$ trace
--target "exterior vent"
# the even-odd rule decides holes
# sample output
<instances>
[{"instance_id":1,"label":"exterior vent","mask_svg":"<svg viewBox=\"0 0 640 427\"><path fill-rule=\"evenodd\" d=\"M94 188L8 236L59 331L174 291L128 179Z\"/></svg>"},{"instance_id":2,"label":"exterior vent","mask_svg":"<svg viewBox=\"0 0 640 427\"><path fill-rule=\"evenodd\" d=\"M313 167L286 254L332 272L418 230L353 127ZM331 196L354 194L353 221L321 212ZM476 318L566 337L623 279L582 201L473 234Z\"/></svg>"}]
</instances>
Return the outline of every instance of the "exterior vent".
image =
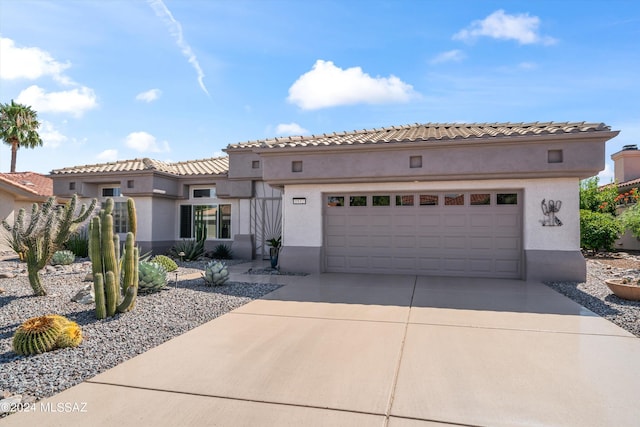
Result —
<instances>
[{"instance_id":1,"label":"exterior vent","mask_svg":"<svg viewBox=\"0 0 640 427\"><path fill-rule=\"evenodd\" d=\"M633 150L637 150L638 148L636 144L631 144L627 145L624 145L622 149L622 151Z\"/></svg>"}]
</instances>

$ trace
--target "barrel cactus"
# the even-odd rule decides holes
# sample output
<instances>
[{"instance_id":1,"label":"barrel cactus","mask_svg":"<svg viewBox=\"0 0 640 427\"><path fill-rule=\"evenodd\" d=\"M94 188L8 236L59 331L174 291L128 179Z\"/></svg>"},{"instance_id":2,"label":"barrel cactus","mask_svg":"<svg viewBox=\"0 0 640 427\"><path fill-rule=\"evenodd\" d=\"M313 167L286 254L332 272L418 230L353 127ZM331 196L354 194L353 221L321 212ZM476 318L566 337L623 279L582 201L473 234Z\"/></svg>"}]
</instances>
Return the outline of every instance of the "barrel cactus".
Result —
<instances>
[{"instance_id":1,"label":"barrel cactus","mask_svg":"<svg viewBox=\"0 0 640 427\"><path fill-rule=\"evenodd\" d=\"M56 315L46 315L28 319L15 332L12 343L14 351L18 354L23 355L27 355L38 354L58 348L73 347L79 345L82 340L82 335L81 330L78 324L62 316Z\"/></svg>"},{"instance_id":2,"label":"barrel cactus","mask_svg":"<svg viewBox=\"0 0 640 427\"><path fill-rule=\"evenodd\" d=\"M161 265L164 267L167 272L172 272L176 270L177 270L178 266L176 262L172 259L165 255L155 255L151 260L151 261Z\"/></svg>"},{"instance_id":3,"label":"barrel cactus","mask_svg":"<svg viewBox=\"0 0 640 427\"><path fill-rule=\"evenodd\" d=\"M205 272L203 273L203 277L207 285L214 286L219 286L224 284L229 278L229 274L227 266L225 263L218 261L211 261L205 265Z\"/></svg>"},{"instance_id":4,"label":"barrel cactus","mask_svg":"<svg viewBox=\"0 0 640 427\"><path fill-rule=\"evenodd\" d=\"M52 257L51 262L52 265L68 265L72 264L75 260L75 254L68 250L61 250L55 252Z\"/></svg>"},{"instance_id":5,"label":"barrel cactus","mask_svg":"<svg viewBox=\"0 0 640 427\"><path fill-rule=\"evenodd\" d=\"M141 261L139 264L139 275L138 292L143 292L150 293L159 291L167 285L167 271L161 264L154 262L149 262Z\"/></svg>"},{"instance_id":6,"label":"barrel cactus","mask_svg":"<svg viewBox=\"0 0 640 427\"><path fill-rule=\"evenodd\" d=\"M62 330L56 341L56 347L58 348L77 347L81 342L83 338L81 329L79 325L75 322L67 320L67 322L62 328Z\"/></svg>"}]
</instances>

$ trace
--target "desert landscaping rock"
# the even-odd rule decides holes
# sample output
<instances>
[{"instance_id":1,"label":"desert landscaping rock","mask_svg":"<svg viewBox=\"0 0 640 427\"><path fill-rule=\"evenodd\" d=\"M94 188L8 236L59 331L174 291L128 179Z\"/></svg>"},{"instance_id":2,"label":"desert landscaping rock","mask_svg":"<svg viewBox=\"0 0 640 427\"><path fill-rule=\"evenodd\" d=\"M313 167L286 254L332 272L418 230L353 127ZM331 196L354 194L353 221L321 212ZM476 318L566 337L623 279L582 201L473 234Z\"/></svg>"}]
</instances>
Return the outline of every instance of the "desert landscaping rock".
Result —
<instances>
[{"instance_id":1,"label":"desert landscaping rock","mask_svg":"<svg viewBox=\"0 0 640 427\"><path fill-rule=\"evenodd\" d=\"M82 304L93 304L95 301L95 297L93 285L91 284L86 285L80 290L72 297L71 301L76 302Z\"/></svg>"},{"instance_id":2,"label":"desert landscaping rock","mask_svg":"<svg viewBox=\"0 0 640 427\"><path fill-rule=\"evenodd\" d=\"M580 304L586 308L637 336L640 337L640 302L621 299L613 294L603 281L607 279L628 276L638 276L640 272L640 256L632 254L623 253L605 254L587 258L587 281L582 283L572 282L557 282L545 283L550 287Z\"/></svg>"}]
</instances>

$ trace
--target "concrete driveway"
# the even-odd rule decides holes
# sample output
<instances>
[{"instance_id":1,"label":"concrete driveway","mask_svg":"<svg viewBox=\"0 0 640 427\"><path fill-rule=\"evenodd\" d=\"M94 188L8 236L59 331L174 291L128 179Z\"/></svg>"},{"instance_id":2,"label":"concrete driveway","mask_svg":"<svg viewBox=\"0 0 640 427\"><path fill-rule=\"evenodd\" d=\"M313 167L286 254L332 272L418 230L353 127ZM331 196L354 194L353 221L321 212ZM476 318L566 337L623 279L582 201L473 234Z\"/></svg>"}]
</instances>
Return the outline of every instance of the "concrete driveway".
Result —
<instances>
[{"instance_id":1,"label":"concrete driveway","mask_svg":"<svg viewBox=\"0 0 640 427\"><path fill-rule=\"evenodd\" d=\"M42 402L52 408L61 403L86 403L86 412L51 412L19 413L0 421L3 425L118 426L373 426L405 427L446 425L493 426L637 426L640 419L640 340L540 283L509 280L366 275L324 274L301 277L264 277L265 281L279 280L286 285L264 297L212 321Z\"/></svg>"}]
</instances>

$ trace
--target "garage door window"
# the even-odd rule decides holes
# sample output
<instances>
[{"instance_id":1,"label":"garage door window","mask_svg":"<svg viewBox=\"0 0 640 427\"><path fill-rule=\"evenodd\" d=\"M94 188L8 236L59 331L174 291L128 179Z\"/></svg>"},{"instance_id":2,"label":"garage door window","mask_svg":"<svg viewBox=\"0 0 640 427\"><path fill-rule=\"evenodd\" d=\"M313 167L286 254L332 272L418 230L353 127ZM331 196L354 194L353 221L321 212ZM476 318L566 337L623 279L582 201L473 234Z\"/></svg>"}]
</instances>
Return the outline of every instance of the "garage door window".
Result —
<instances>
[{"instance_id":1,"label":"garage door window","mask_svg":"<svg viewBox=\"0 0 640 427\"><path fill-rule=\"evenodd\" d=\"M491 194L471 194L470 197L470 204L473 205L490 205L491 200L490 195Z\"/></svg>"},{"instance_id":2,"label":"garage door window","mask_svg":"<svg viewBox=\"0 0 640 427\"><path fill-rule=\"evenodd\" d=\"M517 193L498 193L497 196L497 204L500 205L517 205Z\"/></svg>"},{"instance_id":3,"label":"garage door window","mask_svg":"<svg viewBox=\"0 0 640 427\"><path fill-rule=\"evenodd\" d=\"M390 206L390 196L388 195L382 195L378 196L374 195L373 197L372 195L372 205L375 206Z\"/></svg>"},{"instance_id":4,"label":"garage door window","mask_svg":"<svg viewBox=\"0 0 640 427\"><path fill-rule=\"evenodd\" d=\"M367 197L365 196L350 196L350 201L349 205L353 207L353 206L358 207L367 206Z\"/></svg>"},{"instance_id":5,"label":"garage door window","mask_svg":"<svg viewBox=\"0 0 640 427\"><path fill-rule=\"evenodd\" d=\"M462 193L447 193L449 194L445 194L445 205L450 206L454 205L456 206L460 206L464 205L464 194Z\"/></svg>"},{"instance_id":6,"label":"garage door window","mask_svg":"<svg viewBox=\"0 0 640 427\"><path fill-rule=\"evenodd\" d=\"M340 207L344 206L344 197L342 196L328 196L327 201L327 206L332 207Z\"/></svg>"},{"instance_id":7,"label":"garage door window","mask_svg":"<svg viewBox=\"0 0 640 427\"><path fill-rule=\"evenodd\" d=\"M420 202L420 206L437 206L438 204L438 195L427 195L421 194L419 197Z\"/></svg>"},{"instance_id":8,"label":"garage door window","mask_svg":"<svg viewBox=\"0 0 640 427\"><path fill-rule=\"evenodd\" d=\"M414 196L412 195L396 195L396 206L413 206L414 204Z\"/></svg>"}]
</instances>

